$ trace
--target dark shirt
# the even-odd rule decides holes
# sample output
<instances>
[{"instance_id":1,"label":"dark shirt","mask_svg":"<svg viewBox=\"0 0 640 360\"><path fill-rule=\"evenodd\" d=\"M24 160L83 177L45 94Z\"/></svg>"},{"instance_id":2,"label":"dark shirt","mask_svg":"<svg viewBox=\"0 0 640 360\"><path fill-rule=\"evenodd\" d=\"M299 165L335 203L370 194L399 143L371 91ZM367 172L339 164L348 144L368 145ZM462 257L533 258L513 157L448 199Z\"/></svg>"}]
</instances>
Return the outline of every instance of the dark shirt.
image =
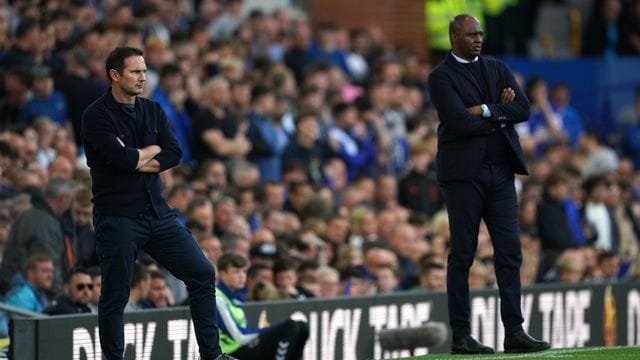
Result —
<instances>
[{"instance_id":1,"label":"dark shirt","mask_svg":"<svg viewBox=\"0 0 640 360\"><path fill-rule=\"evenodd\" d=\"M561 251L566 249L575 248L579 245L574 236L568 219L563 201L555 198L545 192L538 207L537 214L537 226L539 230L539 234L543 250Z\"/></svg>"},{"instance_id":2,"label":"dark shirt","mask_svg":"<svg viewBox=\"0 0 640 360\"><path fill-rule=\"evenodd\" d=\"M138 149L157 144L162 150L155 158L160 164L160 172L179 164L182 152L170 128L166 117L159 104L144 98L137 97L135 101L135 115L126 112L113 97L110 88L105 94L88 107L83 116L81 135L85 148L88 164L91 170L94 208L94 214L136 217L141 216L151 208L157 217L166 217L171 211L162 194L162 186L158 173L143 173L136 170L139 157ZM118 142L117 137L124 143L125 148Z\"/></svg>"},{"instance_id":3,"label":"dark shirt","mask_svg":"<svg viewBox=\"0 0 640 360\"><path fill-rule=\"evenodd\" d=\"M15 66L24 66L31 70L35 64L35 59L32 53L24 50L15 45L13 45L10 49L5 55L2 60L2 68L9 69Z\"/></svg>"},{"instance_id":4,"label":"dark shirt","mask_svg":"<svg viewBox=\"0 0 640 360\"><path fill-rule=\"evenodd\" d=\"M194 158L200 163L209 158L220 159L226 158L213 152L209 145L202 140L202 135L206 130L213 129L220 130L226 139L233 139L236 135L238 131L238 124L228 110L225 110L225 115L222 117L216 117L209 109L204 109L194 117L193 121L194 145Z\"/></svg>"},{"instance_id":5,"label":"dark shirt","mask_svg":"<svg viewBox=\"0 0 640 360\"><path fill-rule=\"evenodd\" d=\"M56 300L54 304L44 309L43 313L50 315L64 315L69 314L90 313L91 309L87 305L83 305L72 302L72 300L67 297L61 297Z\"/></svg>"},{"instance_id":6,"label":"dark shirt","mask_svg":"<svg viewBox=\"0 0 640 360\"><path fill-rule=\"evenodd\" d=\"M398 185L398 200L401 205L415 211L431 216L443 207L444 200L439 188L435 173L421 172L412 170L401 178Z\"/></svg>"},{"instance_id":7,"label":"dark shirt","mask_svg":"<svg viewBox=\"0 0 640 360\"><path fill-rule=\"evenodd\" d=\"M330 150L322 143L318 141L310 147L307 147L301 144L293 138L289 143L283 155L283 163L286 167L287 164L300 163L304 165L308 176L314 184L322 184L324 180L322 173L322 168Z\"/></svg>"}]
</instances>

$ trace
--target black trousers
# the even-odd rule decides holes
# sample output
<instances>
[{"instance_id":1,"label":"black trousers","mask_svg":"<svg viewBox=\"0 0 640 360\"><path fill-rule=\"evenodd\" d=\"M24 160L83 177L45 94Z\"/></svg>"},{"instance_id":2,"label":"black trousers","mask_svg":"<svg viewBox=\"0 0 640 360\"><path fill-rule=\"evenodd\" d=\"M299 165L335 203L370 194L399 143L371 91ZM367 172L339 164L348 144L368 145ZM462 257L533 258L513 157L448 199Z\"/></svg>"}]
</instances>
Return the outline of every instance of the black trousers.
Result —
<instances>
[{"instance_id":1,"label":"black trousers","mask_svg":"<svg viewBox=\"0 0 640 360\"><path fill-rule=\"evenodd\" d=\"M297 360L302 359L304 347L309 336L309 332L308 323L289 319L282 323L278 324L259 334L258 338L248 344L242 346L231 354L232 356L242 360L262 359L267 360Z\"/></svg>"},{"instance_id":2,"label":"black trousers","mask_svg":"<svg viewBox=\"0 0 640 360\"><path fill-rule=\"evenodd\" d=\"M519 272L522 259L519 237L518 208L513 173L510 166L483 164L474 179L470 181L462 181L440 182L443 191L448 212L451 236L447 270L447 289L449 320L453 335L457 337L470 335L470 306L468 280L469 270L474 260L481 217L486 222L494 249L494 264L501 302L500 309L506 335L522 330L521 291Z\"/></svg>"},{"instance_id":3,"label":"black trousers","mask_svg":"<svg viewBox=\"0 0 640 360\"><path fill-rule=\"evenodd\" d=\"M97 242L97 251L99 256L102 276L102 286L98 312L101 348L106 359L123 359L124 345L123 318L123 310L129 298L129 291L133 268L139 249L143 249L161 265L186 284L188 290L191 314L202 360L215 359L221 352L218 341L219 332L216 323L216 309L214 279L215 273L212 265L205 257L186 227L180 223L175 214L159 219L149 213L136 218L99 215L94 216Z\"/></svg>"}]
</instances>

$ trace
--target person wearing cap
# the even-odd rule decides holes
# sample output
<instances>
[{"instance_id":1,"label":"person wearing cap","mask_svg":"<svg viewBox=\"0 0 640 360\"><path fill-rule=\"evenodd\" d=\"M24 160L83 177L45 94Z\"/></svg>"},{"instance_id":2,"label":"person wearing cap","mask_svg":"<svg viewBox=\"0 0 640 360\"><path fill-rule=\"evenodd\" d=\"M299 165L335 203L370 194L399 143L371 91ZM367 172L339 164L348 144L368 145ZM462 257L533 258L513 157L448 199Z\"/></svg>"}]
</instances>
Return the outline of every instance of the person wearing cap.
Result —
<instances>
[{"instance_id":1,"label":"person wearing cap","mask_svg":"<svg viewBox=\"0 0 640 360\"><path fill-rule=\"evenodd\" d=\"M29 126L37 117L46 117L61 126L64 126L68 120L68 110L66 96L62 93L54 89L54 80L49 67L43 65L39 65L34 67L31 74L32 78L32 85L31 89L34 97L27 101L18 116L18 122Z\"/></svg>"},{"instance_id":2,"label":"person wearing cap","mask_svg":"<svg viewBox=\"0 0 640 360\"><path fill-rule=\"evenodd\" d=\"M266 328L254 329L248 327L246 316L243 307L245 301L244 297L249 263L245 257L236 253L226 253L218 260L219 277L220 281L216 290L217 295L216 302L218 313L218 324L220 331L220 345L223 351L239 359L279 359L288 360L301 359L304 347L309 336L309 325L305 322L289 319Z\"/></svg>"},{"instance_id":3,"label":"person wearing cap","mask_svg":"<svg viewBox=\"0 0 640 360\"><path fill-rule=\"evenodd\" d=\"M108 91L85 110L82 121L81 135L91 173L97 248L103 279L98 315L101 349L106 359L123 359L125 347L123 311L128 300L134 263L141 249L154 258L157 262L187 285L190 301L190 308L201 359L206 360L233 359L222 354L218 342L218 329L216 325L215 270L198 246L190 232L179 220L177 210L170 208L164 198L159 173L179 164L182 152L164 112L159 104L142 97L146 80L146 63L141 50L130 47L118 47L108 55L105 69L111 85Z\"/></svg>"}]
</instances>

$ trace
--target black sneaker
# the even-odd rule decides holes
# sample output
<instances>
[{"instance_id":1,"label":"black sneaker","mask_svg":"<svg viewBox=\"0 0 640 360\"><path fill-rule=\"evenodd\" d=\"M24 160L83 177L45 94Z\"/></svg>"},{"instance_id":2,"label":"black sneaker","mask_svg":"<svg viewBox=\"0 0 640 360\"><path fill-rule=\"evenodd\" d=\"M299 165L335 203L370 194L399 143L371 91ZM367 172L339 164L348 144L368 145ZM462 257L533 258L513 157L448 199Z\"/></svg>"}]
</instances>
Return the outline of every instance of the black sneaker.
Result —
<instances>
[{"instance_id":1,"label":"black sneaker","mask_svg":"<svg viewBox=\"0 0 640 360\"><path fill-rule=\"evenodd\" d=\"M494 350L490 347L483 345L469 335L462 337L454 337L452 341L451 350L451 354L493 354Z\"/></svg>"}]
</instances>

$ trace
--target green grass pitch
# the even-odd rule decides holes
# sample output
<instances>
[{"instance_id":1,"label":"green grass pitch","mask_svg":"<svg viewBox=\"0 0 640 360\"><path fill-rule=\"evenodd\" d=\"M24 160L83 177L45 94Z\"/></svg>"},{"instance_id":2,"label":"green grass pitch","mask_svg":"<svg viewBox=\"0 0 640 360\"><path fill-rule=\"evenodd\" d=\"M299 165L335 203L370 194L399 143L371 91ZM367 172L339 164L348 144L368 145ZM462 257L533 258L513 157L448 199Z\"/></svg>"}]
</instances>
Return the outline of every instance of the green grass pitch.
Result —
<instances>
[{"instance_id":1,"label":"green grass pitch","mask_svg":"<svg viewBox=\"0 0 640 360\"><path fill-rule=\"evenodd\" d=\"M459 359L480 359L484 360L503 359L574 359L597 360L640 359L640 347L621 347L600 347L582 348L552 349L542 352L522 354L512 354L498 353L491 355L464 355L436 354L403 358L403 360L435 360L440 359L444 360Z\"/></svg>"}]
</instances>

